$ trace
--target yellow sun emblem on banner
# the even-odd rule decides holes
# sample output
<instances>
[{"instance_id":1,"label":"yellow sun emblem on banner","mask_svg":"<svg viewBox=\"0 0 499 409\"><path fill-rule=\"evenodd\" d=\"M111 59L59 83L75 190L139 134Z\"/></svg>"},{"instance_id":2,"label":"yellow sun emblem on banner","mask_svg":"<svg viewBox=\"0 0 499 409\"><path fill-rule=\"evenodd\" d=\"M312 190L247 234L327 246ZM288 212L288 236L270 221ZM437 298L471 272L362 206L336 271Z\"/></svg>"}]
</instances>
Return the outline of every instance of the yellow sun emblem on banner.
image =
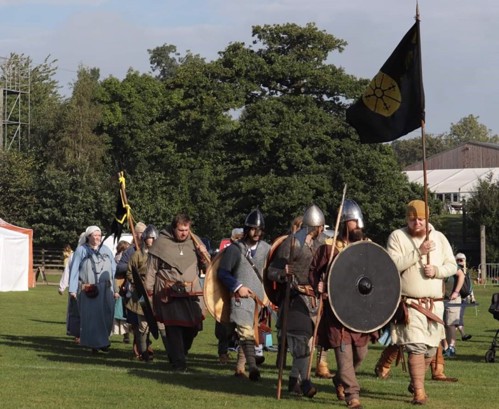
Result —
<instances>
[{"instance_id":1,"label":"yellow sun emblem on banner","mask_svg":"<svg viewBox=\"0 0 499 409\"><path fill-rule=\"evenodd\" d=\"M367 89L362 97L363 102L369 109L378 114L388 117L392 115L400 107L401 99L401 94L397 82L388 75L380 71L371 81Z\"/></svg>"}]
</instances>

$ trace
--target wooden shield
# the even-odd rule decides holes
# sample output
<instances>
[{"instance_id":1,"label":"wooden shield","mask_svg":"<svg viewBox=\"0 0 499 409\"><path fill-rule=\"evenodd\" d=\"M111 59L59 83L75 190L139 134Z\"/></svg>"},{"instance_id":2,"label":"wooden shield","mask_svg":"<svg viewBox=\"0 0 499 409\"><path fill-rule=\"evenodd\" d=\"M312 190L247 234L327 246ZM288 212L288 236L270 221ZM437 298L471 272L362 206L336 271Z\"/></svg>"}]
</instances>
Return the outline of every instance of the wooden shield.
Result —
<instances>
[{"instance_id":1,"label":"wooden shield","mask_svg":"<svg viewBox=\"0 0 499 409\"><path fill-rule=\"evenodd\" d=\"M270 302L276 306L280 305L279 304L279 295L284 288L284 284L268 279L267 274L268 267L272 261L274 254L277 249L286 239L289 235L283 235L275 239L272 244L269 252L264 270L263 279L264 288L266 297Z\"/></svg>"},{"instance_id":2,"label":"wooden shield","mask_svg":"<svg viewBox=\"0 0 499 409\"><path fill-rule=\"evenodd\" d=\"M230 303L231 295L227 289L219 279L218 276L218 271L222 257L226 247L213 258L206 272L203 290L203 296L206 308L213 317L220 323L230 323ZM260 301L265 305L268 305L269 301L265 292L264 293L264 299Z\"/></svg>"},{"instance_id":3,"label":"wooden shield","mask_svg":"<svg viewBox=\"0 0 499 409\"><path fill-rule=\"evenodd\" d=\"M217 254L212 260L206 272L203 288L203 296L206 308L213 317L220 323L230 323L230 293L218 278L218 269L225 249Z\"/></svg>"},{"instance_id":4,"label":"wooden shield","mask_svg":"<svg viewBox=\"0 0 499 409\"><path fill-rule=\"evenodd\" d=\"M331 308L338 320L346 327L356 332L369 333L381 328L388 323L398 307L401 291L400 275L395 264L385 249L371 241L361 241L349 245L337 255L329 269L328 280L328 297Z\"/></svg>"}]
</instances>

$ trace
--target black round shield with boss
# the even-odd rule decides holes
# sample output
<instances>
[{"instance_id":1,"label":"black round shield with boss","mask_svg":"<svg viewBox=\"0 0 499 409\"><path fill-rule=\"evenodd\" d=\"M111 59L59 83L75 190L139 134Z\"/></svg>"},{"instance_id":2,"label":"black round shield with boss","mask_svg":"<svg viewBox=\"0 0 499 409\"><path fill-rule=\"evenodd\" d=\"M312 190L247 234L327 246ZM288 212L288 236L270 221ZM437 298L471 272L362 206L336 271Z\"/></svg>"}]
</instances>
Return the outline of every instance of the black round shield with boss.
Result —
<instances>
[{"instance_id":1,"label":"black round shield with boss","mask_svg":"<svg viewBox=\"0 0 499 409\"><path fill-rule=\"evenodd\" d=\"M369 333L381 328L388 323L394 314L399 303L401 291L400 276L394 262L384 248L370 241L360 241L347 246L334 260L330 268L328 276L328 296L330 305L335 315L344 326L351 330L362 333Z\"/></svg>"}]
</instances>

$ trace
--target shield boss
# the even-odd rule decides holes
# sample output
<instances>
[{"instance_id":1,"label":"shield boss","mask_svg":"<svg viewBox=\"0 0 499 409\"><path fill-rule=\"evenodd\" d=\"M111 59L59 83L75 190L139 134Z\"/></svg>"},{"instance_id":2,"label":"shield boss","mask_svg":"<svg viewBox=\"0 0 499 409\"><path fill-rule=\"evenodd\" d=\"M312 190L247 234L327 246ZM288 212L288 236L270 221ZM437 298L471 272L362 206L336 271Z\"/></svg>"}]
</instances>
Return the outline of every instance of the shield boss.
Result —
<instances>
[{"instance_id":1,"label":"shield boss","mask_svg":"<svg viewBox=\"0 0 499 409\"><path fill-rule=\"evenodd\" d=\"M388 323L396 311L400 298L401 289L400 276L394 263L384 248L372 242L362 241L347 246L334 260L330 268L328 276L328 296L330 305L338 320L346 327L356 332L369 333L381 328Z\"/></svg>"}]
</instances>

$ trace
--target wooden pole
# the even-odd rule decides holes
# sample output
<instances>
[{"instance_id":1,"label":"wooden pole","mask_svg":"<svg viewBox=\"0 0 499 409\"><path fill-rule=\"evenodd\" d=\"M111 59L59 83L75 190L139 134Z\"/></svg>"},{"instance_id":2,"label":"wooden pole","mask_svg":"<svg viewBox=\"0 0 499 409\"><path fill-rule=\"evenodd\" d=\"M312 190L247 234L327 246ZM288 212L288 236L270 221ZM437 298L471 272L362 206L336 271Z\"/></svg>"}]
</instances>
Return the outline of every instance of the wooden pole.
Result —
<instances>
[{"instance_id":1,"label":"wooden pole","mask_svg":"<svg viewBox=\"0 0 499 409\"><path fill-rule=\"evenodd\" d=\"M307 379L310 379L314 351L317 338L318 329L323 312L323 303L322 294L319 294L319 303L317 315L313 335L307 374ZM332 246L332 250L329 259L327 269L328 273L332 262L335 248L338 235L338 231L343 208L346 195L347 185L345 184L343 191L342 198L338 212L337 216L333 238ZM326 277L321 277L321 281L324 282L326 279Z\"/></svg>"}]
</instances>

